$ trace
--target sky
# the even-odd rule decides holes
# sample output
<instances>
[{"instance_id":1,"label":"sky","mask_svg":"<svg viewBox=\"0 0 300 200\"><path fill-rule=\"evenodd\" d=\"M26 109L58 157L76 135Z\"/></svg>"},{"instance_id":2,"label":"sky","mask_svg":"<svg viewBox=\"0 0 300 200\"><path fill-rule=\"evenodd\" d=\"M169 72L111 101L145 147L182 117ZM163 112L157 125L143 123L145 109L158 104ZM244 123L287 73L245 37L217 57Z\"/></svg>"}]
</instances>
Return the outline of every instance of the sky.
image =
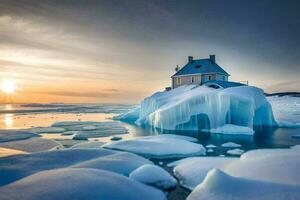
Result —
<instances>
[{"instance_id":1,"label":"sky","mask_svg":"<svg viewBox=\"0 0 300 200\"><path fill-rule=\"evenodd\" d=\"M83 0L0 0L0 82L12 82L17 90L11 94L0 92L0 103L43 103L56 102L79 103L138 103L145 97L170 85L171 81L170 77L174 72L176 65L183 66L187 61L187 55L195 58L207 58L209 54L215 54L217 63L229 73L231 81L249 81L250 85L260 87L267 92L300 92L300 16L299 12L300 0L255 0L249 1L181 0Z\"/></svg>"}]
</instances>

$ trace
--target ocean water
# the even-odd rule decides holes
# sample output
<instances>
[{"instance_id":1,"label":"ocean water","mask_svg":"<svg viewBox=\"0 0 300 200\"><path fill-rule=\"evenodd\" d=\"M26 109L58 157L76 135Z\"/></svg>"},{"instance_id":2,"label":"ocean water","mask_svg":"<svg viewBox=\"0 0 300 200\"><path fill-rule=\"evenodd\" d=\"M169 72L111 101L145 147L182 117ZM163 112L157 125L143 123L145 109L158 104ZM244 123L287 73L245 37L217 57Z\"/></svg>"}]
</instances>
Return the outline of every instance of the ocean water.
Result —
<instances>
[{"instance_id":1,"label":"ocean water","mask_svg":"<svg viewBox=\"0 0 300 200\"><path fill-rule=\"evenodd\" d=\"M121 113L126 112L135 107L135 105L107 104L2 104L0 107L0 129L25 129L35 127L44 127L51 126L54 122L63 121L87 121L106 122L113 121L111 118L116 115ZM255 137L247 136L225 135L191 131L164 131L151 128L144 128L121 122L117 122L128 130L128 134L116 135L125 138L131 138L139 136L143 136L168 133L191 136L197 138L202 145L212 144L219 146L224 143L229 141L241 144L244 150L247 150L261 148L285 148L293 145L300 144L300 138L292 137L300 134L300 128L267 128L255 127ZM43 137L53 139L72 139L72 136L62 136L61 134L45 133L44 132ZM92 138L88 140L97 140L105 142L110 142L111 136L106 137ZM225 154L224 149L222 148L217 149L210 155L216 155Z\"/></svg>"}]
</instances>

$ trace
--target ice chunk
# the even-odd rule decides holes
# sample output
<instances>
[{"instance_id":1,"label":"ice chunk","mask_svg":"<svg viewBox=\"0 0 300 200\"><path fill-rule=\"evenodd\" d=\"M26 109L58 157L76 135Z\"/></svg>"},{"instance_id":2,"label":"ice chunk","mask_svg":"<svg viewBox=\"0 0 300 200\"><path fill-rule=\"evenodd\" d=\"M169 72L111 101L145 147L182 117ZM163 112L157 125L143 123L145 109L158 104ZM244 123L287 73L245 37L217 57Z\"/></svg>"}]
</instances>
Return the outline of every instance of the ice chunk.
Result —
<instances>
[{"instance_id":1,"label":"ice chunk","mask_svg":"<svg viewBox=\"0 0 300 200\"><path fill-rule=\"evenodd\" d=\"M237 160L239 158L233 158L213 157L192 157L194 158L189 158L181 160L169 165L170 166L176 166L173 170L174 174L179 180L179 181L182 186L191 190L194 188L203 181L208 171L212 169L213 168L220 168Z\"/></svg>"},{"instance_id":2,"label":"ice chunk","mask_svg":"<svg viewBox=\"0 0 300 200\"><path fill-rule=\"evenodd\" d=\"M72 167L77 168L90 168L107 170L127 176L134 170L143 165L148 164L152 164L152 162L140 156L130 153L125 152L121 152L119 153L112 154L110 155L104 156L83 162L81 162L78 164L72 166Z\"/></svg>"},{"instance_id":3,"label":"ice chunk","mask_svg":"<svg viewBox=\"0 0 300 200\"><path fill-rule=\"evenodd\" d=\"M31 132L25 131L6 130L0 130L0 143L3 142L7 142L11 141L22 140L34 137L40 137L40 136Z\"/></svg>"},{"instance_id":4,"label":"ice chunk","mask_svg":"<svg viewBox=\"0 0 300 200\"><path fill-rule=\"evenodd\" d=\"M37 152L50 150L55 149L63 149L64 147L59 143L53 140L41 138L42 137L34 137L32 138L26 139L0 143L1 146L3 147L10 148L22 151L29 152Z\"/></svg>"},{"instance_id":5,"label":"ice chunk","mask_svg":"<svg viewBox=\"0 0 300 200\"><path fill-rule=\"evenodd\" d=\"M113 149L126 151L142 155L146 157L155 158L164 158L183 157L195 155L205 155L205 149L202 145L187 141L185 136L184 139L179 139L183 137L178 136L164 135L158 135L156 136L152 136L140 137L132 139L113 142L103 145L103 147Z\"/></svg>"},{"instance_id":6,"label":"ice chunk","mask_svg":"<svg viewBox=\"0 0 300 200\"><path fill-rule=\"evenodd\" d=\"M70 148L74 149L97 149L101 148L102 145L106 143L102 142L96 141L87 141L89 142L84 142L77 144L76 144Z\"/></svg>"},{"instance_id":7,"label":"ice chunk","mask_svg":"<svg viewBox=\"0 0 300 200\"><path fill-rule=\"evenodd\" d=\"M213 129L211 129L210 132L222 134L239 135L252 135L254 134L254 130L253 129L248 127L235 125L229 124L224 124L226 125Z\"/></svg>"},{"instance_id":8,"label":"ice chunk","mask_svg":"<svg viewBox=\"0 0 300 200\"><path fill-rule=\"evenodd\" d=\"M261 200L279 200L288 199L290 200L299 198L300 192L300 187L282 184L278 184L258 181L236 177L233 177L217 169L212 169L207 175L204 181L195 188L192 193L188 196L187 200L203 200L201 199L210 200L222 200L227 199L236 200L240 199L247 200L254 200L252 199Z\"/></svg>"},{"instance_id":9,"label":"ice chunk","mask_svg":"<svg viewBox=\"0 0 300 200\"><path fill-rule=\"evenodd\" d=\"M226 142L228 143L224 143L220 146L227 148L237 148L242 146L242 145L232 142Z\"/></svg>"},{"instance_id":10,"label":"ice chunk","mask_svg":"<svg viewBox=\"0 0 300 200\"><path fill-rule=\"evenodd\" d=\"M149 97L146 98L142 101L139 116L135 123L141 125L151 126L162 129L171 130L192 130L215 129L223 126L226 124L231 124L252 129L254 125L259 126L272 126L276 125L270 105L266 99L262 90L258 88L249 86L245 86L223 89L215 89L204 86L189 85L185 85L169 91L158 92ZM126 120L126 116L123 116L123 120Z\"/></svg>"},{"instance_id":11,"label":"ice chunk","mask_svg":"<svg viewBox=\"0 0 300 200\"><path fill-rule=\"evenodd\" d=\"M28 131L36 133L61 133L65 131L66 131L66 129L59 127L35 127L25 130Z\"/></svg>"},{"instance_id":12,"label":"ice chunk","mask_svg":"<svg viewBox=\"0 0 300 200\"><path fill-rule=\"evenodd\" d=\"M134 200L138 199L151 200L165 200L166 198L163 192L159 190L132 180L124 176L104 170L71 168L67 168L65 169L59 169L40 172L25 178L9 185L5 186L0 189L1 196L1 200L21 199L24 200L46 200L85 199L94 200L105 199L119 199Z\"/></svg>"},{"instance_id":13,"label":"ice chunk","mask_svg":"<svg viewBox=\"0 0 300 200\"><path fill-rule=\"evenodd\" d=\"M226 153L232 155L242 155L245 151L241 149L237 148L236 149L232 149L227 151Z\"/></svg>"},{"instance_id":14,"label":"ice chunk","mask_svg":"<svg viewBox=\"0 0 300 200\"><path fill-rule=\"evenodd\" d=\"M208 151L206 152L210 153L214 152L214 150L210 148L206 150Z\"/></svg>"},{"instance_id":15,"label":"ice chunk","mask_svg":"<svg viewBox=\"0 0 300 200\"><path fill-rule=\"evenodd\" d=\"M218 147L212 144L210 144L205 146L207 147L205 148L215 148Z\"/></svg>"},{"instance_id":16,"label":"ice chunk","mask_svg":"<svg viewBox=\"0 0 300 200\"><path fill-rule=\"evenodd\" d=\"M167 190L175 187L177 183L176 179L175 179L166 171L160 167L158 166L146 164L136 169L132 172L131 172L129 176L130 178L145 184L151 185L164 190Z\"/></svg>"}]
</instances>

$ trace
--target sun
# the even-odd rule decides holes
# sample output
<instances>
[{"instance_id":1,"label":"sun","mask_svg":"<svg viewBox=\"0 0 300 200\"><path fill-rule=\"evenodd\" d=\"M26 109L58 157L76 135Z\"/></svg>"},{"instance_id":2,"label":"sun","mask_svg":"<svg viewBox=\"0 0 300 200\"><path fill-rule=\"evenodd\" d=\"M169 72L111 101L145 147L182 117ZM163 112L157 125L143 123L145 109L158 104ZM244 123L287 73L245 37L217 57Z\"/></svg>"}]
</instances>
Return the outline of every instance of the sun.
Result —
<instances>
[{"instance_id":1,"label":"sun","mask_svg":"<svg viewBox=\"0 0 300 200\"><path fill-rule=\"evenodd\" d=\"M11 94L15 92L16 88L16 86L15 81L11 80L3 80L1 88L3 92L7 94Z\"/></svg>"}]
</instances>

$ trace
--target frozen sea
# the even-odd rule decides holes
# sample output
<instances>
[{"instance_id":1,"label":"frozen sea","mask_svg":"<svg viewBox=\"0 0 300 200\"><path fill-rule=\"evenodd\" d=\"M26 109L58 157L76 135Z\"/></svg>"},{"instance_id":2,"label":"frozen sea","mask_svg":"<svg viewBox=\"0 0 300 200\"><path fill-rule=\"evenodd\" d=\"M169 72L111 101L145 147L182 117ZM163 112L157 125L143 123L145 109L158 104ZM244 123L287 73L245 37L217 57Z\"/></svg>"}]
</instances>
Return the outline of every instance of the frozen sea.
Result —
<instances>
[{"instance_id":1,"label":"frozen sea","mask_svg":"<svg viewBox=\"0 0 300 200\"><path fill-rule=\"evenodd\" d=\"M61 121L75 121L82 122L86 121L107 122L115 122L122 126L128 130L128 134L117 134L115 135L124 139L129 138L133 138L139 136L144 136L162 134L166 133L171 134L185 135L197 138L201 144L205 146L212 144L218 147L210 154L214 155L226 154L226 149L220 148L222 143L231 142L241 144L244 150L247 150L261 148L284 148L299 144L300 144L300 137L296 136L300 134L300 127L295 127L285 128L281 127L277 128L268 128L254 127L255 132L254 136L217 134L197 131L165 131L152 128L139 127L135 125L117 121L110 119L114 116L129 111L137 105L107 104L2 104L0 107L0 129L8 129L12 130L27 129L34 127L47 127L52 125L53 123ZM41 136L51 139L72 139L72 135L66 135L59 133L50 133L44 132ZM88 140L95 140L105 142L111 141L111 134L107 137L102 137L88 138Z\"/></svg>"},{"instance_id":2,"label":"frozen sea","mask_svg":"<svg viewBox=\"0 0 300 200\"><path fill-rule=\"evenodd\" d=\"M58 141L67 148L71 147L87 140L103 142L104 143L111 142L113 138L122 140L126 139L135 138L141 136L148 136L160 134L173 134L189 136L196 138L198 142L207 148L206 156L215 156L238 157L238 154L232 154L228 153L228 149L238 149L233 152L246 151L255 149L274 148L286 148L300 144L300 127L295 126L293 127L264 128L254 127L255 132L254 136L240 135L231 135L211 133L195 131L165 131L152 128L147 128L112 120L112 117L129 111L137 106L135 105L107 104L2 104L0 107L0 129L9 130L41 130L33 128L40 127L49 127L58 122L66 122L68 121L81 123L82 122L94 122L107 123L104 128L104 132L111 133L106 136L101 135L101 131L91 135L75 140L74 136L81 134L93 132L95 124L77 127L83 130L69 131L53 131L53 129L45 129L39 134L44 138ZM168 198L173 200L186 198L190 191L177 185L176 189L169 192ZM159 166L161 166L172 174L172 168L166 166L167 164L176 160L175 158L163 159L153 159L152 157L151 161ZM294 119L298 122L300 115L299 110L293 114L296 115ZM239 145L241 146L228 148L223 144L232 145ZM13 151L8 155L18 154L23 153L18 151ZM281 102L276 101L276 106L281 107ZM276 116L279 111L275 110L274 115ZM59 125L54 127L60 128Z\"/></svg>"}]
</instances>

